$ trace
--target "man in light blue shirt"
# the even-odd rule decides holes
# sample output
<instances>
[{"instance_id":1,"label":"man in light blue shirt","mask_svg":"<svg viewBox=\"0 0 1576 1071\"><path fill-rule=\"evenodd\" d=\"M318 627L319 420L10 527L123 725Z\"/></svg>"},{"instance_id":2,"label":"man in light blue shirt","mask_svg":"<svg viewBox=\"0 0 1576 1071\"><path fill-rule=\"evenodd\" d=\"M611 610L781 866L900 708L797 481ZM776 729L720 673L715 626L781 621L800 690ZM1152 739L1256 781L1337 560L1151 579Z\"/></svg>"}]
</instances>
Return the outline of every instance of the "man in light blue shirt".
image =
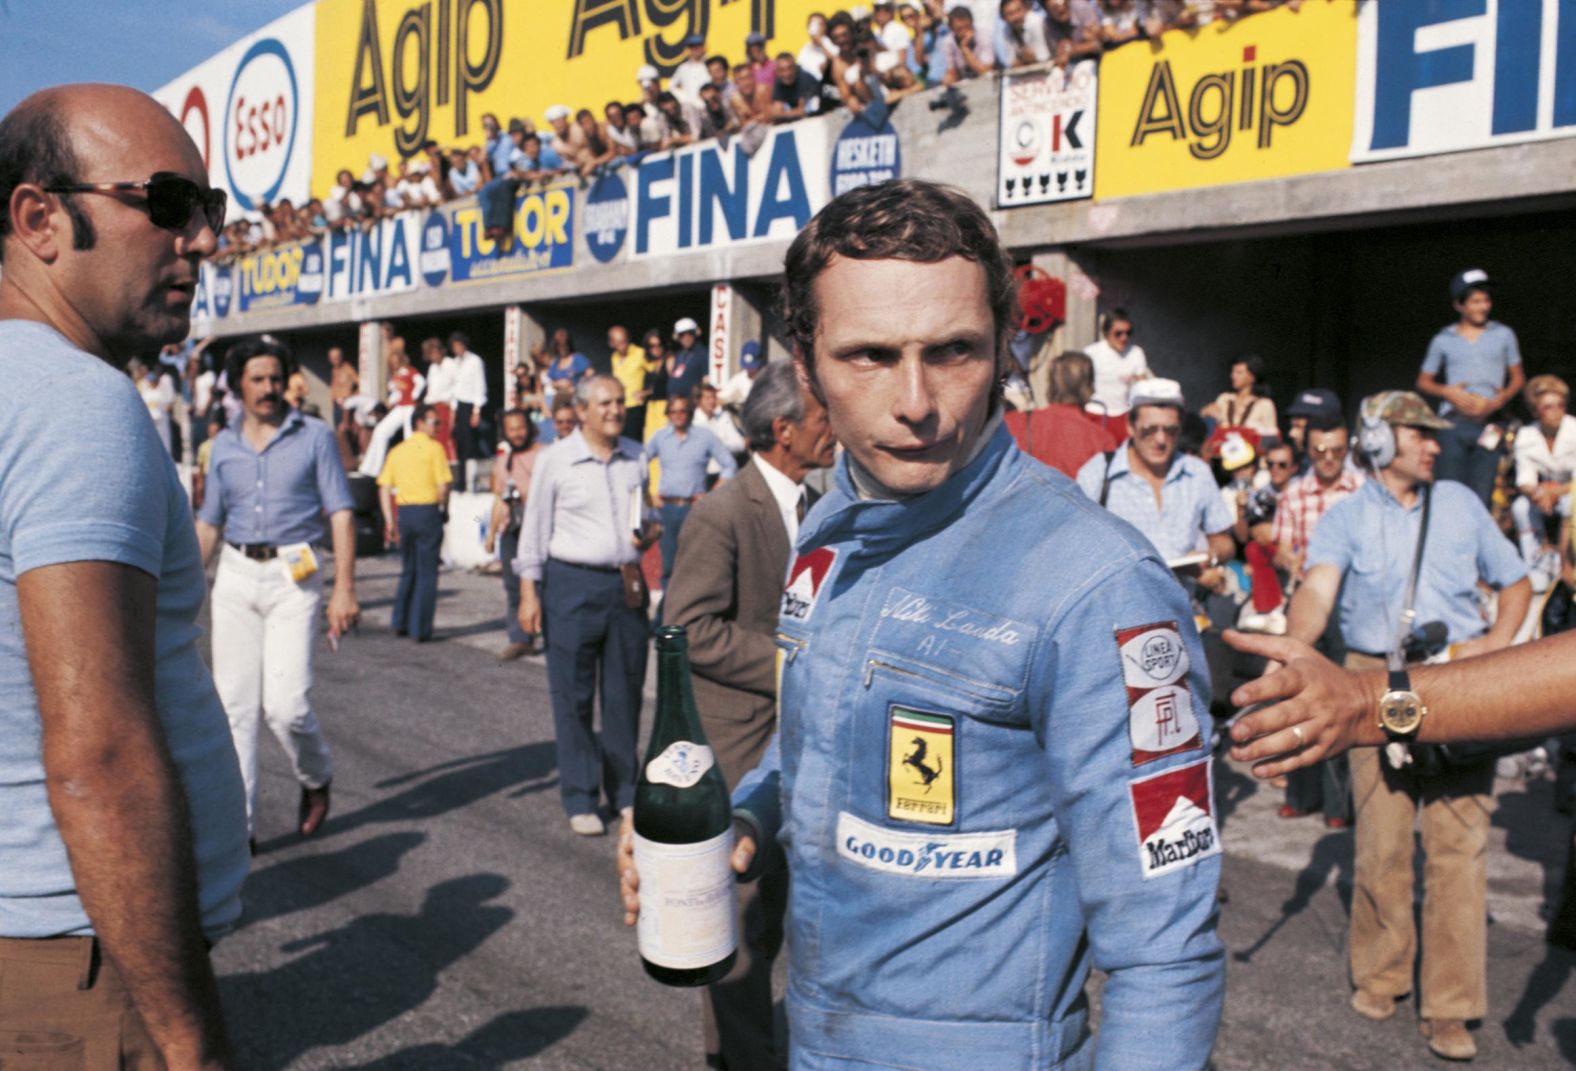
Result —
<instances>
[{"instance_id":1,"label":"man in light blue shirt","mask_svg":"<svg viewBox=\"0 0 1576 1071\"><path fill-rule=\"evenodd\" d=\"M354 591L355 538L352 518L353 502L333 434L323 421L306 418L281 396L294 366L285 344L267 335L235 345L226 357L227 377L240 394L244 416L238 426L225 429L214 441L197 531L205 564L223 544L212 594L213 664L215 680L229 718L246 788L249 829L255 822L258 724L265 720L289 758L301 790L297 829L304 837L315 834L328 814L332 763L309 694L324 584L319 559L326 515L333 532L335 576L327 613L331 642L352 628L360 614Z\"/></svg>"},{"instance_id":2,"label":"man in light blue shirt","mask_svg":"<svg viewBox=\"0 0 1576 1071\"><path fill-rule=\"evenodd\" d=\"M134 386L120 370L128 358L186 337L201 259L215 252L227 198L210 187L204 159L178 122L151 97L123 86L75 84L33 94L0 120L0 356L14 389L0 401L0 742L0 1009L9 1035L36 1032L75 1042L80 1066L120 1067L122 1053L144 1065L223 1070L234 1067L206 947L236 923L247 867L244 794L225 715L197 646L205 580L185 493Z\"/></svg>"},{"instance_id":3,"label":"man in light blue shirt","mask_svg":"<svg viewBox=\"0 0 1576 1071\"><path fill-rule=\"evenodd\" d=\"M1517 337L1511 328L1489 318L1492 310L1491 280L1483 269L1469 269L1454 276L1450 286L1451 299L1460 320L1440 330L1430 343L1415 386L1421 393L1441 400L1441 414L1451 419L1440 435L1439 479L1460 481L1470 487L1487 507L1490 503L1504 436L1495 416L1523 389L1525 378Z\"/></svg>"},{"instance_id":4,"label":"man in light blue shirt","mask_svg":"<svg viewBox=\"0 0 1576 1071\"><path fill-rule=\"evenodd\" d=\"M1233 521L1208 466L1197 458L1176 453L1184 401L1179 385L1168 379L1146 379L1133 385L1128 419L1131 438L1113 453L1093 456L1079 471L1077 481L1085 494L1139 529L1169 563L1201 550L1207 550L1213 566L1233 556L1235 548L1230 533ZM1209 569L1200 579L1201 586L1211 587L1219 570Z\"/></svg>"},{"instance_id":5,"label":"man in light blue shirt","mask_svg":"<svg viewBox=\"0 0 1576 1071\"><path fill-rule=\"evenodd\" d=\"M1531 591L1522 559L1468 487L1434 478L1441 449L1435 435L1451 428L1415 393L1388 390L1363 401L1359 438L1374 478L1323 514L1310 542L1304 578L1288 610L1288 636L1313 643L1338 605L1350 670L1383 669L1405 633L1438 622L1454 659L1507 647L1526 615ZM1485 868L1494 775L1493 761L1426 771L1402 742L1384 748L1353 748L1350 759L1356 842L1350 941L1353 1010L1367 1019L1388 1019L1419 978L1424 1035L1437 1056L1470 1060L1477 1050L1465 1023L1486 1016ZM1420 970L1417 966L1413 881L1414 830L1419 809L1426 864ZM1480 581L1499 591L1496 622L1486 629L1476 589ZM1416 568L1415 596L1408 619L1407 594ZM1426 523L1421 563L1416 566L1419 544Z\"/></svg>"},{"instance_id":6,"label":"man in light blue shirt","mask_svg":"<svg viewBox=\"0 0 1576 1071\"><path fill-rule=\"evenodd\" d=\"M667 404L668 424L653 435L648 445L649 452L660 464L658 493L661 504L661 524L662 583L666 591L676 556L680 531L694 503L707 489L707 463L715 461L720 470L719 482L732 478L737 473L737 462L715 434L705 428L692 426L694 400L690 396L681 394L670 398Z\"/></svg>"}]
</instances>

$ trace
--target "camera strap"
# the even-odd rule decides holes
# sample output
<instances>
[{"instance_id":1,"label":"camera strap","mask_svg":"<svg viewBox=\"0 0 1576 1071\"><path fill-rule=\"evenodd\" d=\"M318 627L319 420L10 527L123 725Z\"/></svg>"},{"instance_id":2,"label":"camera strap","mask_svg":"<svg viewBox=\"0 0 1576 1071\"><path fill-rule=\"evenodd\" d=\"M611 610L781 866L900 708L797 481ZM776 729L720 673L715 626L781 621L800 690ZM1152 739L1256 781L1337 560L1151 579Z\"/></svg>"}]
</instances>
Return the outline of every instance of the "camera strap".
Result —
<instances>
[{"instance_id":1,"label":"camera strap","mask_svg":"<svg viewBox=\"0 0 1576 1071\"><path fill-rule=\"evenodd\" d=\"M1428 534L1431 505L1432 484L1424 484L1420 528L1410 574L1406 588L1404 605L1400 617L1400 625L1395 645L1388 661L1388 668L1393 671L1404 668L1404 643L1411 630L1416 618L1415 599Z\"/></svg>"}]
</instances>

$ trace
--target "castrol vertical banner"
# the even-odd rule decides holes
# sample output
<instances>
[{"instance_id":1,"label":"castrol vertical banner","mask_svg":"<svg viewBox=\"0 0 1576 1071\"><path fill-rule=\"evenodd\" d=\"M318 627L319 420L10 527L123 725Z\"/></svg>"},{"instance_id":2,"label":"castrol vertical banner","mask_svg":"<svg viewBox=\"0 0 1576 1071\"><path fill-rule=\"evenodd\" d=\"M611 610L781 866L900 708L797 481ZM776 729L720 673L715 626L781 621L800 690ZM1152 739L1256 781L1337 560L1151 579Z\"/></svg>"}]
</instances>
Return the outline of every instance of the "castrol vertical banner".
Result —
<instances>
[{"instance_id":1,"label":"castrol vertical banner","mask_svg":"<svg viewBox=\"0 0 1576 1071\"><path fill-rule=\"evenodd\" d=\"M255 214L263 207L287 198L298 207L310 197L316 21L312 4L306 4L239 41L152 94L183 124L202 154L211 184L229 193L231 219Z\"/></svg>"},{"instance_id":2,"label":"castrol vertical banner","mask_svg":"<svg viewBox=\"0 0 1576 1071\"><path fill-rule=\"evenodd\" d=\"M733 296L729 284L717 284L713 286L709 318L710 341L708 359L708 379L715 386L721 387L726 378L729 352L731 347L732 304Z\"/></svg>"},{"instance_id":3,"label":"castrol vertical banner","mask_svg":"<svg viewBox=\"0 0 1576 1071\"><path fill-rule=\"evenodd\" d=\"M511 305L504 309L504 345L503 350L505 401L505 407L511 409L517 405L517 382L514 370L521 364L524 314L521 306Z\"/></svg>"}]
</instances>

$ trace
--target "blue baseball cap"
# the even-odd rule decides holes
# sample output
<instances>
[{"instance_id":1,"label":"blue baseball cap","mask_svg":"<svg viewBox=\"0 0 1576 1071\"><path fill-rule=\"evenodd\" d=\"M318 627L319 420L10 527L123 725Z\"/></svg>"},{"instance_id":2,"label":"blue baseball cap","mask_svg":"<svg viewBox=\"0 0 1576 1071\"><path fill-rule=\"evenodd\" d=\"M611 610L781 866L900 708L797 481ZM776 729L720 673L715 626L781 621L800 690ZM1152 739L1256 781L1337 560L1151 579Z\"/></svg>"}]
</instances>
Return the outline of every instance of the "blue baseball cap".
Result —
<instances>
[{"instance_id":1,"label":"blue baseball cap","mask_svg":"<svg viewBox=\"0 0 1576 1071\"><path fill-rule=\"evenodd\" d=\"M684 43L686 47L704 46L706 42L704 35L696 34L692 34L685 39Z\"/></svg>"},{"instance_id":2,"label":"blue baseball cap","mask_svg":"<svg viewBox=\"0 0 1576 1071\"><path fill-rule=\"evenodd\" d=\"M763 367L766 362L761 352L760 344L755 340L747 340L740 348L740 367L746 371L753 371Z\"/></svg>"}]
</instances>

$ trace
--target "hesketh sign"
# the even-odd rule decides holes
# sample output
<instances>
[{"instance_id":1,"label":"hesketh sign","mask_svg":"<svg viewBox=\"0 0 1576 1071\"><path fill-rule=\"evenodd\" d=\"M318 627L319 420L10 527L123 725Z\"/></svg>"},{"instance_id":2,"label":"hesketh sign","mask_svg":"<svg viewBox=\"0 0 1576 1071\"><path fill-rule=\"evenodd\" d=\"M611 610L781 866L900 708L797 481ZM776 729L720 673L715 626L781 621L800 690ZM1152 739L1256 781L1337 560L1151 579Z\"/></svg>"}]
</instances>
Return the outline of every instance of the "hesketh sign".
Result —
<instances>
[{"instance_id":1,"label":"hesketh sign","mask_svg":"<svg viewBox=\"0 0 1576 1071\"><path fill-rule=\"evenodd\" d=\"M308 4L243 39L153 94L185 127L203 155L211 183L229 192L232 218L286 198L300 205L310 196L314 70L315 13Z\"/></svg>"},{"instance_id":2,"label":"hesketh sign","mask_svg":"<svg viewBox=\"0 0 1576 1071\"><path fill-rule=\"evenodd\" d=\"M1232 21L1217 21L1195 32L1168 31L1157 47L1128 47L1109 53L1101 60L1095 197L1104 199L1347 168L1354 99L1357 9L1349 0L1306 0L1297 11L1283 8Z\"/></svg>"}]
</instances>

